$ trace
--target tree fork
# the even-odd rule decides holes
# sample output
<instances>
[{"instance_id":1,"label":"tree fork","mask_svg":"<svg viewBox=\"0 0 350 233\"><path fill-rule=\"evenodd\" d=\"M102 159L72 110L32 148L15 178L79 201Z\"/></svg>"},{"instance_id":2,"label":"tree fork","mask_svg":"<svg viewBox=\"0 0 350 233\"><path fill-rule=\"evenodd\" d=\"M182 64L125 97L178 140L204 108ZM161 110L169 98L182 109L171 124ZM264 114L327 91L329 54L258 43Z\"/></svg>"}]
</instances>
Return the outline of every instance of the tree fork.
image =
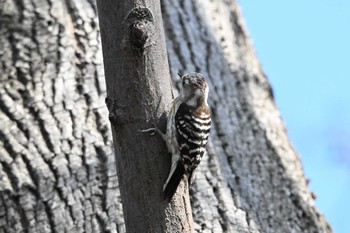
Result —
<instances>
[{"instance_id":1,"label":"tree fork","mask_svg":"<svg viewBox=\"0 0 350 233\"><path fill-rule=\"evenodd\" d=\"M170 157L161 138L157 136L153 137L140 133L139 130L150 126L154 121L159 121L164 125L164 113L172 100L172 92L160 6L160 2L151 0L141 1L136 0L132 1L125 0L116 2L97 0L98 11L100 26L107 91L106 103L109 110L109 117L112 127L117 168L125 222L127 232L193 232L193 223L188 191L188 187L182 181L172 201L168 203L163 200L162 188L170 168Z\"/></svg>"}]
</instances>

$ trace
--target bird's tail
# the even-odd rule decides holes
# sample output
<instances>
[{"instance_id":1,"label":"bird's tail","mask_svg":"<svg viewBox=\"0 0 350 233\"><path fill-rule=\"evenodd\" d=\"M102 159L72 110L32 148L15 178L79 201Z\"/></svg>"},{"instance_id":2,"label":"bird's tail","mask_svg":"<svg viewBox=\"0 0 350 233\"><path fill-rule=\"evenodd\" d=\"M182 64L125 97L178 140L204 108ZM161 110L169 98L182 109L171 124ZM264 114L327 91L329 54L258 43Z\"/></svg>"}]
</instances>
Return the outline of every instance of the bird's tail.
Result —
<instances>
[{"instance_id":1,"label":"bird's tail","mask_svg":"<svg viewBox=\"0 0 350 233\"><path fill-rule=\"evenodd\" d=\"M164 189L164 200L170 201L175 193L180 182L182 178L185 171L184 168L183 164L180 162L179 163L178 161L177 166L170 179L167 183Z\"/></svg>"}]
</instances>

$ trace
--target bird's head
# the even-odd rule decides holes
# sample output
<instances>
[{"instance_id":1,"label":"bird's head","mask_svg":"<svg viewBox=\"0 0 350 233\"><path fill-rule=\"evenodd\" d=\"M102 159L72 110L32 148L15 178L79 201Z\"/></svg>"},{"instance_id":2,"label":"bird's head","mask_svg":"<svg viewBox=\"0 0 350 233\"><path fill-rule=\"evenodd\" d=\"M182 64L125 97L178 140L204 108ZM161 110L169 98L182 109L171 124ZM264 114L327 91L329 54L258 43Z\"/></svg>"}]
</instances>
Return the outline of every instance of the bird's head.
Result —
<instances>
[{"instance_id":1,"label":"bird's head","mask_svg":"<svg viewBox=\"0 0 350 233\"><path fill-rule=\"evenodd\" d=\"M182 101L193 107L197 107L204 104L204 105L208 105L207 102L208 95L209 89L208 85L203 75L199 73L193 72L192 73L188 73L181 76L180 74L179 74L182 80L181 89L181 94Z\"/></svg>"}]
</instances>

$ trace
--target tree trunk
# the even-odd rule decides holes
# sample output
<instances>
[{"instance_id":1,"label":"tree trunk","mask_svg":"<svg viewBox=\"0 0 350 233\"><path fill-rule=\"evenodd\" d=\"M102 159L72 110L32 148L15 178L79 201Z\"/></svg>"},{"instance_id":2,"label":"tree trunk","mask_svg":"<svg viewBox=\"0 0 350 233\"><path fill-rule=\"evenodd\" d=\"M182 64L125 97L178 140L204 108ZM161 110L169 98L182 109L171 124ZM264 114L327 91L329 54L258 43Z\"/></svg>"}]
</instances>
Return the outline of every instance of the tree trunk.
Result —
<instances>
[{"instance_id":1,"label":"tree trunk","mask_svg":"<svg viewBox=\"0 0 350 233\"><path fill-rule=\"evenodd\" d=\"M100 43L95 3L90 0L52 1L40 0L6 0L0 2L0 175L0 232L125 232L115 159L112 149L112 134L104 101L106 93L102 63L102 49ZM312 193L308 189L299 158L288 140L285 128L274 103L271 88L258 62L235 1L188 0L172 1L163 0L162 10L171 75L176 88L176 72L198 71L207 76L210 89L209 100L213 115L213 125L207 154L201 164L190 192L195 231L203 232L331 232L331 228L315 207ZM137 139L144 149L154 144L154 156L165 156L165 146L159 137L139 136L135 130L151 126L156 102L151 98L148 106L151 110L141 110L137 124L121 130L129 135L135 132L134 138L114 138L125 142ZM170 165L164 159L150 165L156 183L165 178ZM160 198L161 187L152 188L145 190L136 190L137 194L146 198ZM164 94L159 113L165 108L170 94L167 86L156 95ZM143 221L158 221L142 214L141 209L135 216ZM129 93L132 101L138 101L140 97L132 89ZM167 85L165 75L161 81L150 80L149 89L157 82ZM118 37L113 29L109 29L113 40ZM154 162L155 158L147 156L144 161ZM120 22L110 22L111 26L119 27ZM158 232L153 229L145 229L141 232ZM139 159L141 155L133 155L132 159ZM146 180L147 184L153 184L153 180ZM156 19L160 13L153 12ZM150 144L145 144L143 140L148 140Z\"/></svg>"},{"instance_id":2,"label":"tree trunk","mask_svg":"<svg viewBox=\"0 0 350 233\"><path fill-rule=\"evenodd\" d=\"M158 122L158 118L171 103L172 98L171 79L169 75L169 71L161 13L160 2L152 0L142 1L137 0L133 1L127 0L121 1L117 4L102 0L97 1L99 15L107 90L107 106L109 110L109 118L111 122L116 156L118 176L126 228L127 232L193 232L193 223L188 190L184 184L181 189L170 204L164 200L162 188L170 169L170 158L165 147L165 142L159 137L150 137L146 134L140 133L139 130L146 127L153 127L152 122Z\"/></svg>"}]
</instances>

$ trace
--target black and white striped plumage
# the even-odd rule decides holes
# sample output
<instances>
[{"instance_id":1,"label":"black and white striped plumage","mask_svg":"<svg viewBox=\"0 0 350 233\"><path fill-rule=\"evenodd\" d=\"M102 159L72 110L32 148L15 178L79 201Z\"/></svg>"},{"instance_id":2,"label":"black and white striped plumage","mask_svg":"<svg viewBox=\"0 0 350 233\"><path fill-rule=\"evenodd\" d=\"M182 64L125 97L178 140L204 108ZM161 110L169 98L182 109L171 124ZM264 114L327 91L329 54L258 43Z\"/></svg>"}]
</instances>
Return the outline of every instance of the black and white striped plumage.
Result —
<instances>
[{"instance_id":1,"label":"black and white striped plumage","mask_svg":"<svg viewBox=\"0 0 350 233\"><path fill-rule=\"evenodd\" d=\"M189 73L182 76L181 94L172 102L172 106L168 115L167 131L165 137L168 149L172 156L172 166L167 180L164 186L164 194L166 199L170 200L174 194L183 176L185 175L189 184L193 181L193 175L200 162L205 151L210 130L211 121L210 110L207 101L209 88L202 74L198 73Z\"/></svg>"}]
</instances>

